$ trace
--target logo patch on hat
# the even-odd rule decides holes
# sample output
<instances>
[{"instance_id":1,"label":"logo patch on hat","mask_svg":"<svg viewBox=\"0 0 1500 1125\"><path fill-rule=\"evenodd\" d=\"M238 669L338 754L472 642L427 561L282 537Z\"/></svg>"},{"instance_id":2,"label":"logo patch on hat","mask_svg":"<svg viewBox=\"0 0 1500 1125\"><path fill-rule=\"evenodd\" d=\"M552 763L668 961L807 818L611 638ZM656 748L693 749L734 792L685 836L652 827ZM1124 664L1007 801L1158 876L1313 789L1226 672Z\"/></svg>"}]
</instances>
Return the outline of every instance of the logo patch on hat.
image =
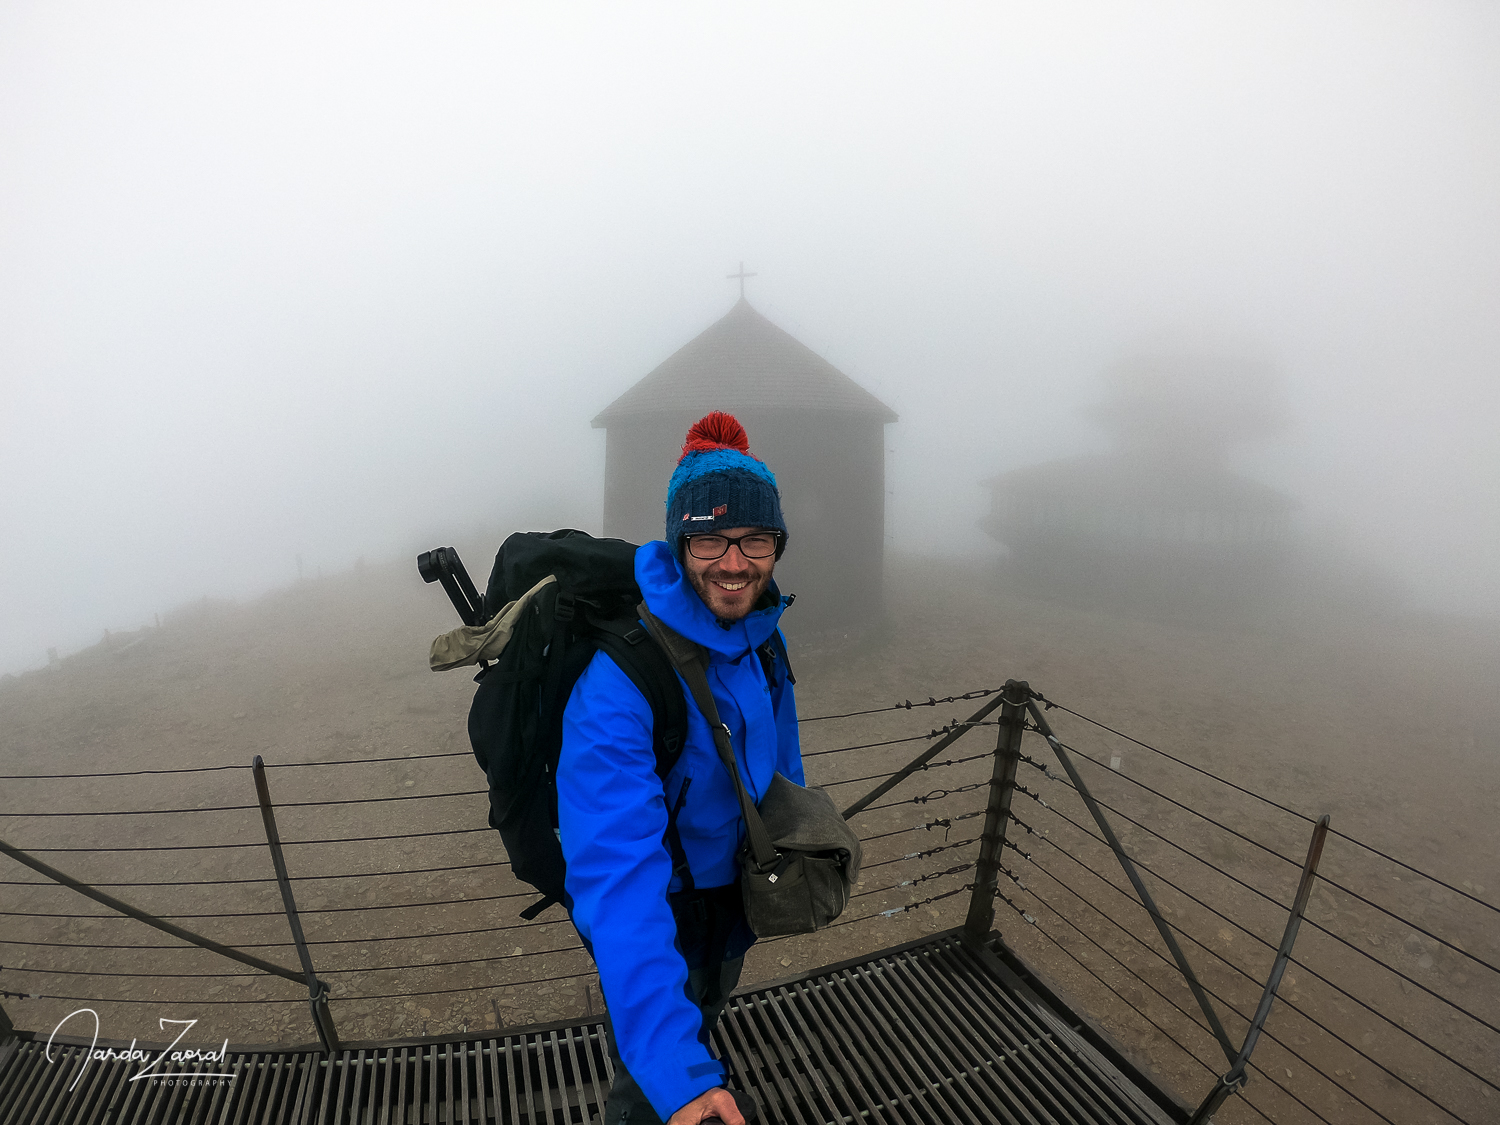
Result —
<instances>
[{"instance_id":1,"label":"logo patch on hat","mask_svg":"<svg viewBox=\"0 0 1500 1125\"><path fill-rule=\"evenodd\" d=\"M728 509L728 505L726 504L714 507L712 514L714 518L721 517L727 515Z\"/></svg>"}]
</instances>

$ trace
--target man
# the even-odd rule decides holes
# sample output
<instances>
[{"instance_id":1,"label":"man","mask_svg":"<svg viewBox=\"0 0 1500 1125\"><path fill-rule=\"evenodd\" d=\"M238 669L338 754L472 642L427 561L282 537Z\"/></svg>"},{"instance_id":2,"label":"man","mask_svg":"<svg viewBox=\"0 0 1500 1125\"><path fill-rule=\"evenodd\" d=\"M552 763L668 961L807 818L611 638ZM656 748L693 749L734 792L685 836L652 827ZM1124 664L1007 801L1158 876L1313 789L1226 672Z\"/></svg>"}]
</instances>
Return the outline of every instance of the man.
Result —
<instances>
[{"instance_id":1,"label":"man","mask_svg":"<svg viewBox=\"0 0 1500 1125\"><path fill-rule=\"evenodd\" d=\"M568 908L598 967L610 1019L610 1048L615 1070L605 1116L605 1125L693 1125L715 1116L730 1125L744 1121L708 1048L709 1034L739 976L743 955L755 939L742 917L736 857L745 829L731 778L718 756L707 721L686 692L689 737L665 783L655 774L650 706L612 659L599 652L578 681L566 709L557 783L560 837L567 864ZM774 637L784 604L771 575L788 539L774 475L749 453L745 431L732 417L715 412L693 426L668 487L665 540L648 543L635 554L636 577L648 608L661 622L710 651L707 677L721 720L729 729L741 778L757 804L776 771L803 783L793 687Z\"/></svg>"}]
</instances>

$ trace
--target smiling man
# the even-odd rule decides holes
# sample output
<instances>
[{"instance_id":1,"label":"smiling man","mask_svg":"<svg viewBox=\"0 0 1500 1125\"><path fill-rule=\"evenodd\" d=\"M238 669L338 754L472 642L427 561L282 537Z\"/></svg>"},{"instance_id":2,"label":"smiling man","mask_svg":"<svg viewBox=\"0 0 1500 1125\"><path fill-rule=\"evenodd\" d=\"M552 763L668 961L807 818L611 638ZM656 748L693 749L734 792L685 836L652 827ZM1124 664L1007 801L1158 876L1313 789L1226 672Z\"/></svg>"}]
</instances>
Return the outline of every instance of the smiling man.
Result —
<instances>
[{"instance_id":1,"label":"smiling man","mask_svg":"<svg viewBox=\"0 0 1500 1125\"><path fill-rule=\"evenodd\" d=\"M769 584L776 554L783 537L777 532L762 528L741 527L727 530L722 534L701 534L686 536L686 555L681 560L692 588L718 620L731 622L743 618L764 594Z\"/></svg>"},{"instance_id":2,"label":"smiling man","mask_svg":"<svg viewBox=\"0 0 1500 1125\"><path fill-rule=\"evenodd\" d=\"M687 694L687 742L665 778L657 774L651 709L642 693L602 651L579 678L565 711L557 781L559 830L566 863L567 906L598 967L608 1011L614 1076L604 1118L606 1125L694 1125L711 1118L742 1125L743 1113L724 1085L724 1069L708 1050L709 1036L740 973L743 956L755 939L743 916L736 859L745 831L732 780L721 763L707 721ZM721 720L729 730L740 775L757 805L776 772L803 783L792 680L778 623L786 603L771 578L788 538L775 477L750 453L744 428L728 414L713 413L693 425L668 488L665 539L640 547L634 560L637 580L650 614L709 651L708 681Z\"/></svg>"}]
</instances>

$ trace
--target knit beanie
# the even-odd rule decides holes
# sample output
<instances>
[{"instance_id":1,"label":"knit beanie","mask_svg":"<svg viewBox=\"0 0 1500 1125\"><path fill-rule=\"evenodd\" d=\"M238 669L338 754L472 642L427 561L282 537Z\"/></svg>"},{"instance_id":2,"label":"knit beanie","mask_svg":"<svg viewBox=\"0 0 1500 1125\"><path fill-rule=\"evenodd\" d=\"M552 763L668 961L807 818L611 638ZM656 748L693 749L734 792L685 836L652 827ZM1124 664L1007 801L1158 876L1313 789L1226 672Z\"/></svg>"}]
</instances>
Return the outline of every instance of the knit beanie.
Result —
<instances>
[{"instance_id":1,"label":"knit beanie","mask_svg":"<svg viewBox=\"0 0 1500 1125\"><path fill-rule=\"evenodd\" d=\"M718 533L726 529L744 527L774 529L782 533L781 549L786 545L786 530L775 477L763 462L749 454L747 435L742 425L730 414L712 411L689 429L679 462L669 482L666 503L665 540L680 559L683 535Z\"/></svg>"}]
</instances>

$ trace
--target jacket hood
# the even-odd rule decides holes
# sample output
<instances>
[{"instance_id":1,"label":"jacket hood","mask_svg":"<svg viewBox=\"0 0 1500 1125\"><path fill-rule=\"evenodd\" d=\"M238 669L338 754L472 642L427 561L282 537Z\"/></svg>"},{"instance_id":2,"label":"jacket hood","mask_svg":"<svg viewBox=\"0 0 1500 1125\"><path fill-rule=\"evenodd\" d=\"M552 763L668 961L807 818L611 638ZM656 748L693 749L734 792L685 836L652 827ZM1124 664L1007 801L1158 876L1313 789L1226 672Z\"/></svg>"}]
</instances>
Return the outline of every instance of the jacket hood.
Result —
<instances>
[{"instance_id":1,"label":"jacket hood","mask_svg":"<svg viewBox=\"0 0 1500 1125\"><path fill-rule=\"evenodd\" d=\"M724 628L692 587L670 547L663 541L654 541L641 546L635 554L635 575L645 601L652 613L683 636L726 658L736 659L767 641L776 629L786 603L773 579L767 590L775 602L768 607L754 610L743 619Z\"/></svg>"}]
</instances>

